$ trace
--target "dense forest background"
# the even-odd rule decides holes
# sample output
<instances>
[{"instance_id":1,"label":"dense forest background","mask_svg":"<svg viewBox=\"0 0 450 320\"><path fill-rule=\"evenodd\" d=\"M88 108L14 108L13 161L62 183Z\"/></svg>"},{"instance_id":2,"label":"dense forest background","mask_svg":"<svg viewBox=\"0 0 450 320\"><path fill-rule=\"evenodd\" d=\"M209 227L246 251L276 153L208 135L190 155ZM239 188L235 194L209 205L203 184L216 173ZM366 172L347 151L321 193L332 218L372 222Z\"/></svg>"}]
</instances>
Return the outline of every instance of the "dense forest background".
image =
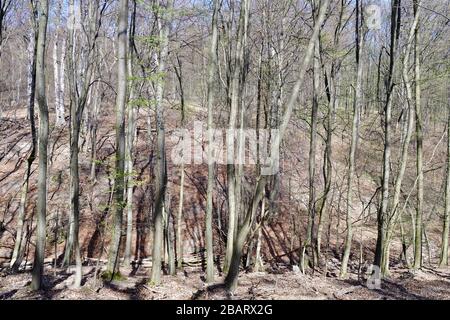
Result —
<instances>
[{"instance_id":1,"label":"dense forest background","mask_svg":"<svg viewBox=\"0 0 450 320\"><path fill-rule=\"evenodd\" d=\"M449 48L450 2L433 0L402 0L380 1L358 0L175 0L0 0L0 299L51 298L107 298L166 299L215 297L315 299L450 298L450 271L448 261L450 214L450 125Z\"/></svg>"}]
</instances>

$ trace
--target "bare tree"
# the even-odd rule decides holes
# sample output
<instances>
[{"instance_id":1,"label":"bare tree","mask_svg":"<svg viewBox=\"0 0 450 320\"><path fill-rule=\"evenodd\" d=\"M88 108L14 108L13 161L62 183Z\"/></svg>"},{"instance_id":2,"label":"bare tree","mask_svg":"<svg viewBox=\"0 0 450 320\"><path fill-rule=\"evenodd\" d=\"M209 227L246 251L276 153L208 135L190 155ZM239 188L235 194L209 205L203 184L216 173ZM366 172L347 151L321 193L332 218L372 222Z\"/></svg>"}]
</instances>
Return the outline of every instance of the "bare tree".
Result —
<instances>
[{"instance_id":1,"label":"bare tree","mask_svg":"<svg viewBox=\"0 0 450 320\"><path fill-rule=\"evenodd\" d=\"M28 91L28 115L30 123L31 138L31 149L27 161L27 166L22 187L19 211L17 222L17 229L12 257L10 262L10 266L15 272L20 266L25 248L26 233L23 232L26 227L25 222L27 202L29 198L28 194L29 190L30 179L32 171L32 165L36 158L37 140L37 135L35 121L35 111L36 73L36 59L37 47L38 25L38 16L36 2L31 2L30 22L33 26L27 39L28 43L27 49L29 66L28 64L28 79L27 83Z\"/></svg>"},{"instance_id":2,"label":"bare tree","mask_svg":"<svg viewBox=\"0 0 450 320\"><path fill-rule=\"evenodd\" d=\"M37 44L36 59L36 92L39 109L39 149L38 153L39 163L38 192L36 234L36 245L31 288L37 290L41 289L44 266L45 251L46 229L47 197L47 163L48 129L49 125L48 120L48 110L46 94L45 71L45 55L49 6L48 0L41 0L39 3L38 15L39 15Z\"/></svg>"},{"instance_id":3,"label":"bare tree","mask_svg":"<svg viewBox=\"0 0 450 320\"><path fill-rule=\"evenodd\" d=\"M161 251L163 243L163 214L165 203L167 180L167 175L165 141L165 134L163 108L164 80L159 80L156 85L156 122L157 138L156 163L155 167L156 187L153 240L152 257L151 283L157 285L160 283L161 269ZM173 0L168 0L165 9L158 20L160 43L158 58L158 64L157 69L158 74L163 75L166 71L166 61L168 54L170 26L173 6Z\"/></svg>"},{"instance_id":4,"label":"bare tree","mask_svg":"<svg viewBox=\"0 0 450 320\"><path fill-rule=\"evenodd\" d=\"M401 9L400 4L400 0L393 0L391 4L390 40L389 67L386 83L386 98L384 106L384 147L382 171L382 196L381 204L378 215L378 228L377 241L374 261L374 265L378 266L384 274L386 263L385 259L387 251L386 244L386 234L388 226L389 185L391 169L390 170L391 152L391 140L392 100L394 81L394 73L396 65L396 55L397 47L400 31L400 15Z\"/></svg>"},{"instance_id":5,"label":"bare tree","mask_svg":"<svg viewBox=\"0 0 450 320\"><path fill-rule=\"evenodd\" d=\"M264 190L269 176L263 175L259 177L256 185L242 224L239 229L233 248L233 253L230 268L225 279L225 286L230 291L234 291L237 286L239 267L242 254L242 250L252 225L261 201L264 195ZM278 135L276 135L271 148L271 154L274 155L278 149L286 131L292 112L295 103L299 94L300 89L304 79L307 68L313 55L314 47L329 4L329 0L325 0L320 7L318 16L315 22L314 29L308 44L306 52L299 70L299 73L283 115ZM276 164L272 163L272 167Z\"/></svg>"},{"instance_id":6,"label":"bare tree","mask_svg":"<svg viewBox=\"0 0 450 320\"><path fill-rule=\"evenodd\" d=\"M132 228L133 214L133 189L134 191L133 157L134 143L136 131L136 107L131 103L128 107L128 118L126 134L126 168L127 192L126 190L127 198L127 209L126 238L125 245L124 264L127 265L130 263L131 255ZM131 18L129 34L129 43L128 74L129 79L133 79L133 72L134 50L135 47L134 42L136 26L136 13L137 5L136 1L133 1L133 6ZM135 90L133 81L130 82L129 89L129 101L133 102L135 98Z\"/></svg>"},{"instance_id":7,"label":"bare tree","mask_svg":"<svg viewBox=\"0 0 450 320\"><path fill-rule=\"evenodd\" d=\"M421 107L420 66L420 50L419 46L420 37L419 33L420 25L420 21L415 22L414 37L415 84L415 103L416 125L416 155L417 177L417 199L415 228L416 232L414 254L414 268L417 269L421 267L422 263L422 232L423 198L423 140L423 132L422 128L423 124ZM414 13L416 17L415 19L419 19L418 14L419 4L420 0L414 0L413 5Z\"/></svg>"},{"instance_id":8,"label":"bare tree","mask_svg":"<svg viewBox=\"0 0 450 320\"><path fill-rule=\"evenodd\" d=\"M443 220L443 224L441 249L439 265L442 266L448 266L448 243L450 223L450 102L447 109L448 116L447 114L447 148L446 169L447 173L446 177L445 196L445 209Z\"/></svg>"},{"instance_id":9,"label":"bare tree","mask_svg":"<svg viewBox=\"0 0 450 320\"><path fill-rule=\"evenodd\" d=\"M205 233L207 257L207 271L206 280L210 283L214 281L214 277L213 242L213 228L212 224L213 210L213 197L214 187L215 165L212 157L213 129L213 115L214 93L215 76L217 68L217 43L218 33L217 22L218 14L221 5L218 0L214 0L213 5L213 13L211 25L212 31L209 55L207 94L208 126L208 172L207 195L206 222L206 229Z\"/></svg>"},{"instance_id":10,"label":"bare tree","mask_svg":"<svg viewBox=\"0 0 450 320\"><path fill-rule=\"evenodd\" d=\"M0 57L2 53L2 46L4 38L5 22L6 18L12 7L12 0L0 0Z\"/></svg>"},{"instance_id":11,"label":"bare tree","mask_svg":"<svg viewBox=\"0 0 450 320\"><path fill-rule=\"evenodd\" d=\"M119 12L117 34L118 60L117 79L116 116L116 148L115 171L115 194L114 225L112 241L109 250L107 270L110 274L112 280L119 267L119 251L121 240L122 226L124 203L125 149L125 111L127 96L127 78L128 74L127 70L128 20L128 0L120 0L119 5Z\"/></svg>"},{"instance_id":12,"label":"bare tree","mask_svg":"<svg viewBox=\"0 0 450 320\"><path fill-rule=\"evenodd\" d=\"M360 6L360 1L357 0L355 6L356 6L355 37L356 48L355 52L356 58L356 73L355 96L354 100L351 142L350 146L348 170L347 185L346 216L346 224L347 228L343 254L340 272L340 277L344 279L347 275L347 267L350 254L353 235L353 220L352 215L353 193L353 182L355 167L355 155L357 146L359 131L360 113L362 102L362 66L361 59L364 46L364 36L361 25L362 17L362 9Z\"/></svg>"},{"instance_id":13,"label":"bare tree","mask_svg":"<svg viewBox=\"0 0 450 320\"><path fill-rule=\"evenodd\" d=\"M230 82L229 95L230 111L229 115L228 128L232 133L227 138L227 144L230 148L227 153L227 184L228 188L227 192L228 200L228 224L227 239L224 269L226 273L229 269L233 252L233 248L237 232L236 231L239 217L238 204L240 188L240 182L238 182L241 178L237 172L236 163L235 137L234 133L237 126L238 114L242 91L239 86L244 65L244 39L247 35L249 8L249 0L243 0L240 5L240 11L235 51ZM239 142L238 147L239 150Z\"/></svg>"},{"instance_id":14,"label":"bare tree","mask_svg":"<svg viewBox=\"0 0 450 320\"><path fill-rule=\"evenodd\" d=\"M65 118L64 115L65 111L64 100L64 90L65 68L65 42L64 38L60 44L61 36L61 23L62 7L62 3L59 3L57 7L56 18L55 35L53 51L54 75L55 100L56 122L56 126L59 127L64 126L65 122Z\"/></svg>"}]
</instances>

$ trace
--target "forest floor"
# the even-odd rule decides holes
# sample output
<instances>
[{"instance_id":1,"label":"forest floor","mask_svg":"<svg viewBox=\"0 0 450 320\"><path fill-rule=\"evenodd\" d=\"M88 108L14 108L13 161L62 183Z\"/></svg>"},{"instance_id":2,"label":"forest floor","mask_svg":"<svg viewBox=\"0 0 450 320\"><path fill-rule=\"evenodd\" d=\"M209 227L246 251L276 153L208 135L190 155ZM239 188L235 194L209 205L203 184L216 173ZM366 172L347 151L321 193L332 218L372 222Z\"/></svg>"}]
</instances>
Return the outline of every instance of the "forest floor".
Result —
<instances>
[{"instance_id":1,"label":"forest floor","mask_svg":"<svg viewBox=\"0 0 450 320\"><path fill-rule=\"evenodd\" d=\"M179 300L202 299L230 299L269 300L273 299L300 300L351 300L388 299L403 300L450 299L450 268L442 269L432 269L426 268L412 273L406 269L392 269L389 277L382 280L381 289L368 289L365 280L358 280L357 274L351 274L347 280L343 280L318 273L314 274L304 274L287 270L280 273L270 273L264 272L240 274L238 288L233 296L229 296L220 287L212 290L206 290L202 270L192 270L172 276L166 275L162 277L162 284L158 286L152 286L148 284L148 268L136 271L121 269L125 279L108 283L94 278L95 267L83 267L84 278L80 289L72 289L73 273L64 269L54 269L48 266L46 272L45 282L46 290L35 292L30 290L31 272L23 272L16 274L8 274L4 271L0 273L0 300L7 299L48 299L63 300L67 299L86 300L159 300L164 299ZM222 278L216 275L216 281L220 282Z\"/></svg>"},{"instance_id":2,"label":"forest floor","mask_svg":"<svg viewBox=\"0 0 450 320\"><path fill-rule=\"evenodd\" d=\"M265 241L262 245L263 255L267 264L283 263L283 267L256 273L240 273L238 290L230 298L221 287L208 291L201 268L186 268L175 276L163 275L161 286L148 285L149 268L135 270L122 268L123 280L108 283L94 277L96 266L84 266L82 288L72 290L73 270L53 269L50 263L46 265L44 286L46 290L35 292L30 291L31 275L30 270L11 275L5 267L2 271L1 262L8 263L14 243L20 189L26 157L29 146L29 132L25 109L20 109L9 115L8 121L0 121L0 175L1 187L0 206L4 228L0 228L0 299L77 299L134 299L138 300L165 299L287 299L303 300L308 299L361 300L376 299L450 299L450 268L442 269L424 268L413 273L397 264L392 264L391 275L382 281L380 289L369 289L366 284L366 274L358 279L356 257L352 259L354 263L349 278L345 280L338 279L339 269L339 257L342 251L341 242L337 240L339 233L339 221L334 231L335 235L328 239L330 248L336 248L328 262L330 266L327 271L303 274L285 267L297 262L299 258L292 254L293 236L297 234L293 227L291 211L306 217L306 209L296 211L289 208L274 222L262 228ZM102 208L108 208L110 182L109 161L113 153L114 133L110 115L104 115L98 156L103 164L98 164L98 183L93 187L88 180L90 169L89 156L81 152L80 165L83 191L81 199L83 207L80 235L84 257L97 257L102 236L99 227L109 214ZM50 213L60 212L62 219L59 229L67 229L67 217L68 171L68 132L53 132L51 148L48 209ZM196 252L201 245L202 234L201 230L204 199L204 181L205 167L195 171L186 170L189 181L185 188L186 199L189 199L189 208L185 215L186 237L190 246L184 252ZM362 262L372 261L376 240L376 217L360 228L358 245L363 249ZM428 224L427 248L424 252L424 261L435 262L440 250L441 229L440 224ZM136 188L136 203L142 204L137 209L136 225L146 225L145 217L148 213L150 195L147 188ZM138 166L144 182L148 169L147 144L140 139ZM370 199L371 195L369 180L360 179L361 193ZM401 257L401 242L393 238L391 254L396 257ZM28 212L33 212L32 207L36 197L35 174L32 183ZM149 242L143 234L141 239L139 256L148 257L146 250ZM52 246L48 246L48 257L64 250L64 242L58 242L58 246L53 253ZM179 184L176 173L171 181L174 195L179 193L175 186ZM293 180L306 181L307 176L297 176ZM49 234L57 233L53 226L49 224ZM217 283L223 280L223 275L215 274ZM413 258L411 245L408 252L409 262ZM145 128L146 119L142 118L140 127ZM33 256L33 249L26 256L26 261ZM308 141L296 142L300 146L306 146ZM306 219L302 219L304 225L296 226L305 228ZM306 199L300 198L299 202L304 203ZM109 244L106 236L105 247ZM177 203L175 195L172 203ZM93 200L91 204L91 188ZM64 239L63 233L59 240ZM341 159L339 163L346 163Z\"/></svg>"}]
</instances>

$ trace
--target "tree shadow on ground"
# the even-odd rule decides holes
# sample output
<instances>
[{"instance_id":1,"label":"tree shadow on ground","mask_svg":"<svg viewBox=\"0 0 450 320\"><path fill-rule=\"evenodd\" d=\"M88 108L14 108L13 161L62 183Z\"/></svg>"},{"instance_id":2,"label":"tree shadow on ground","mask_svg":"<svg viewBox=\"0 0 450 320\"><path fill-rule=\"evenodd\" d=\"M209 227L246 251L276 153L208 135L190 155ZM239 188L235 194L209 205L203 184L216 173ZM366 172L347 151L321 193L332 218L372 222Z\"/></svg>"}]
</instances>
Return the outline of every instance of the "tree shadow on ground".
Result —
<instances>
[{"instance_id":1,"label":"tree shadow on ground","mask_svg":"<svg viewBox=\"0 0 450 320\"><path fill-rule=\"evenodd\" d=\"M396 283L388 279L383 279L381 283L381 289L372 289L373 291L380 295L382 299L405 300L428 300L429 298L425 296L416 294L417 293L412 292L406 288L403 284ZM343 281L352 286L359 286L368 290L372 290L367 287L363 281L352 279L348 279Z\"/></svg>"}]
</instances>

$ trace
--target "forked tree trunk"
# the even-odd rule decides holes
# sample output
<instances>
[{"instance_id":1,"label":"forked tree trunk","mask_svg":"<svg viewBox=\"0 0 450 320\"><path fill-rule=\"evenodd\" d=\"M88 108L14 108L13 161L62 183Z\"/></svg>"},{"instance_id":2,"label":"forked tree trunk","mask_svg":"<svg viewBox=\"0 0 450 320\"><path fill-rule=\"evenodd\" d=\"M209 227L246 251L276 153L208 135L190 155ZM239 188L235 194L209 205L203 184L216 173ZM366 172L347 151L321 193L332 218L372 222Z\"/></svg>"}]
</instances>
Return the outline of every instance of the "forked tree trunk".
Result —
<instances>
[{"instance_id":1,"label":"forked tree trunk","mask_svg":"<svg viewBox=\"0 0 450 320\"><path fill-rule=\"evenodd\" d=\"M233 248L237 232L236 232L239 212L237 212L238 207L237 202L237 193L241 191L237 186L237 180L242 178L237 176L235 151L235 145L237 117L242 91L239 87L243 67L244 53L244 39L247 28L249 9L249 0L243 0L241 4L237 38L236 42L234 66L230 86L230 95L231 99L230 104L229 129L227 137L227 184L228 188L227 192L228 200L228 226L226 250L225 259L223 268L224 272L228 272L233 254Z\"/></svg>"},{"instance_id":2,"label":"forked tree trunk","mask_svg":"<svg viewBox=\"0 0 450 320\"><path fill-rule=\"evenodd\" d=\"M239 268L242 254L242 250L251 228L255 216L261 201L264 196L264 191L269 177L265 175L260 175L244 219L242 225L239 229L233 249L233 253L230 267L225 279L225 286L227 290L232 292L237 288L238 280ZM317 19L314 26L313 33L310 39L304 58L300 67L298 77L293 88L292 93L285 109L280 126L279 132L275 137L271 147L271 158L277 152L286 131L294 106L295 105L308 67L313 53L315 44L329 4L329 0L326 0L322 2ZM271 169L274 169L275 163L271 163Z\"/></svg>"}]
</instances>

